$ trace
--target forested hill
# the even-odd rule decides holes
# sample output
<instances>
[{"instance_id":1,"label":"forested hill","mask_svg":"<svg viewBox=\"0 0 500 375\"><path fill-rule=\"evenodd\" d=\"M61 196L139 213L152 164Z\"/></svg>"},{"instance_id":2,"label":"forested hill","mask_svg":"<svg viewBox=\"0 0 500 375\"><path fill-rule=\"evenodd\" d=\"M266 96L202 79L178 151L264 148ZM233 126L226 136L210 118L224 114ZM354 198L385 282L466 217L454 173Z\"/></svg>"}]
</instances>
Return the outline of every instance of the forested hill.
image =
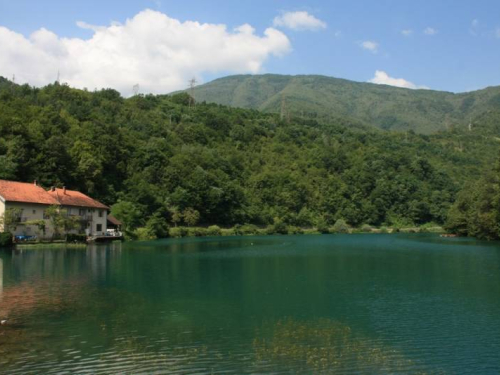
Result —
<instances>
[{"instance_id":1,"label":"forested hill","mask_svg":"<svg viewBox=\"0 0 500 375\"><path fill-rule=\"evenodd\" d=\"M204 103L193 106L187 93L168 96L139 95L126 100L112 89L90 92L73 89L65 85L55 84L42 88L15 85L1 79L0 84L0 179L24 181L38 180L45 188L54 185L80 190L110 205L119 205L129 228L145 225L152 220L167 222L171 225L187 223L187 216L201 224L228 225L250 223L261 225L283 222L295 226L330 225L343 218L351 225L444 222L449 208L460 188L468 182L478 180L498 156L499 144L496 133L500 112L490 112L476 123L472 131L460 128L431 135L356 130L347 119L325 124L301 117L280 119L279 115Z\"/></svg>"},{"instance_id":2,"label":"forested hill","mask_svg":"<svg viewBox=\"0 0 500 375\"><path fill-rule=\"evenodd\" d=\"M500 87L493 87L482 90L460 94L428 90L413 90L369 83L363 83L323 76L311 75L288 76L267 74L268 75L240 75L221 78L195 88L195 100L245 108L251 108L274 113L281 112L283 102L287 112L293 115L316 119L323 122L328 122L333 118L345 117L386 130L413 130L418 133L429 134L452 127L467 126L470 121L490 110L500 108Z\"/></svg>"}]
</instances>

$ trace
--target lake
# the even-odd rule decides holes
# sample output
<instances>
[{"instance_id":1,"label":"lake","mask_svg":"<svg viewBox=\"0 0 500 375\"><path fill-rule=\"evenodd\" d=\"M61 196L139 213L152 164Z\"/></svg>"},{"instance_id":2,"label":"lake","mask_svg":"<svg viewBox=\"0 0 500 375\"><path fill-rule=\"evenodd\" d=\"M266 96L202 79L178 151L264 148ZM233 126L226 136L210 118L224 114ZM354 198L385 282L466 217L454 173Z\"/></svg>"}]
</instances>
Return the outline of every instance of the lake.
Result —
<instances>
[{"instance_id":1,"label":"lake","mask_svg":"<svg viewBox=\"0 0 500 375\"><path fill-rule=\"evenodd\" d=\"M0 318L8 317L8 324L0 327L0 372L12 374L90 373L221 374L267 373L414 374L500 374L500 244L462 238L444 239L436 235L418 234L412 235L358 234L344 235L233 237L171 239L152 242L134 242L76 248L26 248L12 253L0 252Z\"/></svg>"}]
</instances>

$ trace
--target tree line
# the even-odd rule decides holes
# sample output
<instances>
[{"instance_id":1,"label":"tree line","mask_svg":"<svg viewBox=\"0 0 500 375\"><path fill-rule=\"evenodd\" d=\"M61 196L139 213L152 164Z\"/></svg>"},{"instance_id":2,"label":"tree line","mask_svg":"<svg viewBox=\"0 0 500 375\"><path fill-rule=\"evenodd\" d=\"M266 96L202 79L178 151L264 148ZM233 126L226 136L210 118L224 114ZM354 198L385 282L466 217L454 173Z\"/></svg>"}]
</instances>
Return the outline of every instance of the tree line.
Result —
<instances>
[{"instance_id":1,"label":"tree line","mask_svg":"<svg viewBox=\"0 0 500 375\"><path fill-rule=\"evenodd\" d=\"M391 132L361 129L347 119L322 123L310 118L295 117L282 119L277 115L204 103L190 106L191 98L185 93L173 95L139 95L125 99L116 91L109 89L92 92L74 89L57 83L41 88L15 85L0 78L0 179L27 181L37 180L44 186L62 186L81 191L111 206L112 212L123 221L128 232L133 233L139 228L152 237L164 237L169 227L249 224L263 226L279 223L301 227L332 225L340 219L351 225L418 225L432 222L438 224L449 222L448 211L456 213L462 187L480 179L498 151L498 141L487 133L490 125L473 133L461 128L425 136L411 132Z\"/></svg>"}]
</instances>

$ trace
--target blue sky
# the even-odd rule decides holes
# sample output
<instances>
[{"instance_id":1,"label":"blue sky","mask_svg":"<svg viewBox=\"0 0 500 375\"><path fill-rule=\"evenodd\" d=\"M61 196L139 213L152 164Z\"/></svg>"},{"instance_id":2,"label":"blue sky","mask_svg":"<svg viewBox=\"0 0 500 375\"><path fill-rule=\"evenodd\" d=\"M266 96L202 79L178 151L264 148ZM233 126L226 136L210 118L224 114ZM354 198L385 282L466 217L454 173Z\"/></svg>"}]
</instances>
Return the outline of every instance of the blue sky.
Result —
<instances>
[{"instance_id":1,"label":"blue sky","mask_svg":"<svg viewBox=\"0 0 500 375\"><path fill-rule=\"evenodd\" d=\"M0 74L36 85L47 83L57 76L57 69L70 85L92 88L102 86L115 87L125 94L135 80L144 92L166 92L181 87L190 75L202 82L228 74L243 73L319 74L360 81L373 80L378 72L376 82L411 87L420 87L457 92L467 91L500 84L500 0L468 1L452 0L432 1L269 1L198 1L194 0L174 1L163 0L153 1L52 1L0 0ZM212 27L213 34L198 31L191 34L182 25L187 21L195 21L201 24L226 25L227 30L224 34ZM308 16L305 24L287 22L286 14ZM129 27L122 26L140 13L142 17ZM249 25L255 30L233 31L244 23ZM109 27L116 21L125 29L116 32ZM172 44L172 35L177 35L182 48ZM270 28L277 32L268 35L264 32ZM32 35L43 28L49 32ZM164 76L164 80L157 80L154 74ZM223 52L217 49L222 45L228 47ZM157 40L154 35L169 35ZM158 17L157 12L163 13L166 17ZM153 13L142 13L149 8ZM182 35L190 35L186 41ZM93 38L93 43L84 43Z\"/></svg>"}]
</instances>

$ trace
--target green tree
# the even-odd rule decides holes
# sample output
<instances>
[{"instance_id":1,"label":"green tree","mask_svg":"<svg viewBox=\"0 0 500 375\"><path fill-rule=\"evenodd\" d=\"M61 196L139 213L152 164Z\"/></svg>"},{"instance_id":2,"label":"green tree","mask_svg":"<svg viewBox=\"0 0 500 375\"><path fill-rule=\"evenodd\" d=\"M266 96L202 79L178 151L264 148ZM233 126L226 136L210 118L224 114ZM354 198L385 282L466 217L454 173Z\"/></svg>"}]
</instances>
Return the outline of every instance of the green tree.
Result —
<instances>
[{"instance_id":1,"label":"green tree","mask_svg":"<svg viewBox=\"0 0 500 375\"><path fill-rule=\"evenodd\" d=\"M53 238L60 238L64 235L73 230L78 229L79 225L78 218L74 217L68 216L67 211L59 206L53 205L45 210L45 216L49 218L54 232L53 234Z\"/></svg>"},{"instance_id":2,"label":"green tree","mask_svg":"<svg viewBox=\"0 0 500 375\"><path fill-rule=\"evenodd\" d=\"M189 226L195 226L198 222L200 218L200 213L196 210L192 208L187 208L183 213L184 222Z\"/></svg>"},{"instance_id":3,"label":"green tree","mask_svg":"<svg viewBox=\"0 0 500 375\"><path fill-rule=\"evenodd\" d=\"M129 232L140 226L142 221L143 216L141 212L135 203L127 201L120 201L111 207L111 214L115 217L122 222L122 228L125 232Z\"/></svg>"},{"instance_id":4,"label":"green tree","mask_svg":"<svg viewBox=\"0 0 500 375\"><path fill-rule=\"evenodd\" d=\"M19 224L21 219L22 209L18 208L7 208L3 214L0 218L0 226L3 227L3 231L6 232L14 232Z\"/></svg>"},{"instance_id":5,"label":"green tree","mask_svg":"<svg viewBox=\"0 0 500 375\"><path fill-rule=\"evenodd\" d=\"M169 233L169 227L167 221L162 217L160 213L157 212L150 217L147 222L145 227L148 232L149 233L156 238L164 238L168 237Z\"/></svg>"}]
</instances>

